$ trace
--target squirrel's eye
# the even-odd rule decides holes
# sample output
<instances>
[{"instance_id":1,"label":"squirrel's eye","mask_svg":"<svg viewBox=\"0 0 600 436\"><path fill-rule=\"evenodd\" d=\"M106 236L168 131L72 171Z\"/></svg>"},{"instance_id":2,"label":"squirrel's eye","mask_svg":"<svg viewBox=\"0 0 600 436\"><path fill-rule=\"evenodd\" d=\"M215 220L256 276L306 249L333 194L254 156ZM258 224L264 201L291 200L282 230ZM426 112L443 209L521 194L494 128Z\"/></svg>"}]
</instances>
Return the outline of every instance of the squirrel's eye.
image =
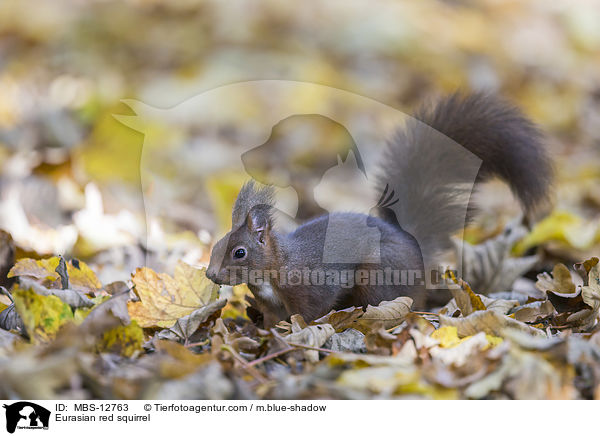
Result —
<instances>
[{"instance_id":1,"label":"squirrel's eye","mask_svg":"<svg viewBox=\"0 0 600 436\"><path fill-rule=\"evenodd\" d=\"M239 248L234 251L233 256L234 258L239 259L244 258L246 255L246 250L243 248Z\"/></svg>"}]
</instances>

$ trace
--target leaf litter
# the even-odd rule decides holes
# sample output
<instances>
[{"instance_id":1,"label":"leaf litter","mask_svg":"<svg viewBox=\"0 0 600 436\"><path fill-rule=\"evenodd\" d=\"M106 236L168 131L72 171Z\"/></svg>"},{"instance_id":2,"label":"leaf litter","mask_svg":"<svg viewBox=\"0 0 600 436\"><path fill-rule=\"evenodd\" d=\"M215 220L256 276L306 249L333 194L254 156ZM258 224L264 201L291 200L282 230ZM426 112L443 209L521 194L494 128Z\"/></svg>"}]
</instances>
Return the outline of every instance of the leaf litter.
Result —
<instances>
[{"instance_id":1,"label":"leaf litter","mask_svg":"<svg viewBox=\"0 0 600 436\"><path fill-rule=\"evenodd\" d=\"M40 259L18 259L8 275L17 279L6 293L11 301L0 314L0 376L3 380L0 395L9 397L152 398L505 398L600 398L600 335L598 325L600 305L600 266L596 257L576 265L573 275L566 266L557 263L552 272L539 274L536 286L546 297L524 303L477 294L465 281L450 274L454 284L451 301L434 313L412 312L412 300L406 296L363 309L354 307L332 312L308 324L297 314L268 331L259 327L246 316L243 303L223 314L228 301L205 276L205 270L179 261L172 276L146 267L136 269L128 282L101 284L92 268L80 261L55 257ZM33 391L31 379L40 387Z\"/></svg>"}]
</instances>

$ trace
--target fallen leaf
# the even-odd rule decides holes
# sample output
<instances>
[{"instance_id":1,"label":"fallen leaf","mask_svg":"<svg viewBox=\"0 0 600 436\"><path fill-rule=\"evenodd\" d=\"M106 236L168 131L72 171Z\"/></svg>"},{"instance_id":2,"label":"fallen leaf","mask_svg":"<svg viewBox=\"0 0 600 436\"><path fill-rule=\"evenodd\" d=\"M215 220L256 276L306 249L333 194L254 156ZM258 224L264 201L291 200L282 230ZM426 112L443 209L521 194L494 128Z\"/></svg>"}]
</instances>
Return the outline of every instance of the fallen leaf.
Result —
<instances>
[{"instance_id":1,"label":"fallen leaf","mask_svg":"<svg viewBox=\"0 0 600 436\"><path fill-rule=\"evenodd\" d=\"M456 276L452 271L448 271L446 275L459 287L451 286L450 290L458 307L463 315L465 316L479 310L485 310L486 307L479 296L473 292L468 283L461 279L456 277Z\"/></svg>"},{"instance_id":2,"label":"fallen leaf","mask_svg":"<svg viewBox=\"0 0 600 436\"><path fill-rule=\"evenodd\" d=\"M584 310L589 308L583 300L581 293L581 289L579 289L573 293L561 293L553 291L547 291L547 295L549 300L555 308L557 312L562 313L574 313L579 311Z\"/></svg>"},{"instance_id":3,"label":"fallen leaf","mask_svg":"<svg viewBox=\"0 0 600 436\"><path fill-rule=\"evenodd\" d=\"M596 324L600 307L600 264L597 263L591 267L588 278L588 285L582 287L581 295L583 302L591 308L592 313L589 314L589 320L588 322L590 327Z\"/></svg>"},{"instance_id":4,"label":"fallen leaf","mask_svg":"<svg viewBox=\"0 0 600 436\"><path fill-rule=\"evenodd\" d=\"M7 277L26 276L35 278L48 288L59 289L63 288L57 269L60 263L60 257L52 257L50 258L37 260L28 258L19 259L13 268L12 267ZM67 272L70 289L87 293L99 291L102 286L95 274L85 263L76 259L71 259L67 264Z\"/></svg>"},{"instance_id":5,"label":"fallen leaf","mask_svg":"<svg viewBox=\"0 0 600 436\"><path fill-rule=\"evenodd\" d=\"M159 338L164 339L171 338L173 335L181 341L186 341L197 331L200 326L220 315L221 311L228 300L219 300L208 304L177 320L172 327L164 331L159 332Z\"/></svg>"},{"instance_id":6,"label":"fallen leaf","mask_svg":"<svg viewBox=\"0 0 600 436\"><path fill-rule=\"evenodd\" d=\"M5 308L0 314L0 329L9 330L14 330L20 332L24 332L25 327L21 318L17 312L14 304L12 304Z\"/></svg>"},{"instance_id":7,"label":"fallen leaf","mask_svg":"<svg viewBox=\"0 0 600 436\"><path fill-rule=\"evenodd\" d=\"M351 307L341 310L335 311L333 310L327 314L320 318L313 321L312 324L328 324L332 325L337 332L343 331L351 325L352 325L354 321L364 314L362 308Z\"/></svg>"},{"instance_id":8,"label":"fallen leaf","mask_svg":"<svg viewBox=\"0 0 600 436\"><path fill-rule=\"evenodd\" d=\"M380 327L378 329L374 324L371 328L370 331L366 334L364 342L368 353L380 355L389 355L393 354L393 344L398 340L397 336L389 332L382 327L383 323L380 323Z\"/></svg>"},{"instance_id":9,"label":"fallen leaf","mask_svg":"<svg viewBox=\"0 0 600 436\"><path fill-rule=\"evenodd\" d=\"M538 301L526 304L520 307L514 312L514 316L516 320L528 323L537 323L544 319L548 318L554 314L554 307L550 301L546 300L547 301Z\"/></svg>"},{"instance_id":10,"label":"fallen leaf","mask_svg":"<svg viewBox=\"0 0 600 436\"><path fill-rule=\"evenodd\" d=\"M484 332L480 332L475 335L466 337L461 339L455 338L456 332L446 331L442 336L448 346L432 347L429 351L432 357L439 360L444 365L449 366L453 365L458 366L463 366L469 360L473 358L475 354L489 347L489 343ZM452 327L442 327L443 329Z\"/></svg>"},{"instance_id":11,"label":"fallen leaf","mask_svg":"<svg viewBox=\"0 0 600 436\"><path fill-rule=\"evenodd\" d=\"M580 217L569 212L557 210L536 224L532 231L520 241L515 247L513 252L518 255L523 253L533 247L549 241L559 241L577 249L586 249L593 243L598 229L598 223L586 221Z\"/></svg>"},{"instance_id":12,"label":"fallen leaf","mask_svg":"<svg viewBox=\"0 0 600 436\"><path fill-rule=\"evenodd\" d=\"M131 357L137 352L142 350L142 345L144 341L144 335L142 330L136 322L132 321L128 326L117 326L105 332L99 340L96 348L98 352L108 352L118 354L127 357Z\"/></svg>"},{"instance_id":13,"label":"fallen leaf","mask_svg":"<svg viewBox=\"0 0 600 436\"><path fill-rule=\"evenodd\" d=\"M466 317L456 318L451 318L440 314L440 326L456 326L459 337L472 336L482 331L492 336L503 337L504 330L508 328L514 328L528 333L535 336L546 336L543 332L535 328L492 310L478 311Z\"/></svg>"},{"instance_id":14,"label":"fallen leaf","mask_svg":"<svg viewBox=\"0 0 600 436\"><path fill-rule=\"evenodd\" d=\"M588 285L589 273L593 267L599 263L599 258L593 257L583 262L574 264L574 269L584 281L583 285Z\"/></svg>"},{"instance_id":15,"label":"fallen leaf","mask_svg":"<svg viewBox=\"0 0 600 436\"><path fill-rule=\"evenodd\" d=\"M195 310L217 299L218 286L205 277L205 268L197 269L180 261L176 267L174 277L163 273L159 274L148 268L138 268L134 274L132 279L135 285L135 290L141 301L128 303L128 309L132 319L136 320L141 327L161 327L165 328L173 326L177 320L191 313Z\"/></svg>"},{"instance_id":16,"label":"fallen leaf","mask_svg":"<svg viewBox=\"0 0 600 436\"><path fill-rule=\"evenodd\" d=\"M127 308L128 294L122 294L113 296L109 298L105 297L98 297L104 300L92 308L92 310L86 315L81 324L81 328L87 332L100 334L109 329L119 325L128 325L131 321Z\"/></svg>"},{"instance_id":17,"label":"fallen leaf","mask_svg":"<svg viewBox=\"0 0 600 436\"><path fill-rule=\"evenodd\" d=\"M410 297L399 297L391 301L383 301L377 306L368 305L364 314L353 323L352 327L364 333L368 333L372 326L376 323L382 322L385 330L397 326L402 323L410 311L413 301Z\"/></svg>"},{"instance_id":18,"label":"fallen leaf","mask_svg":"<svg viewBox=\"0 0 600 436\"><path fill-rule=\"evenodd\" d=\"M537 288L544 292L551 291L563 294L571 294L576 292L576 287L573 282L571 274L567 267L563 264L560 263L555 265L551 275L545 272L538 275L536 285Z\"/></svg>"},{"instance_id":19,"label":"fallen leaf","mask_svg":"<svg viewBox=\"0 0 600 436\"><path fill-rule=\"evenodd\" d=\"M366 353L365 339L365 335L356 329L349 328L342 332L333 334L324 344L323 347L330 349L336 352Z\"/></svg>"},{"instance_id":20,"label":"fallen leaf","mask_svg":"<svg viewBox=\"0 0 600 436\"><path fill-rule=\"evenodd\" d=\"M510 290L515 280L529 271L538 260L538 256L518 257L511 256L512 249L516 242L523 238L527 232L526 228L518 222L513 222L508 225L504 231L494 238L477 245L472 245L459 238L452 239L457 255L462 254L462 275L465 281L480 293L486 294Z\"/></svg>"},{"instance_id":21,"label":"fallen leaf","mask_svg":"<svg viewBox=\"0 0 600 436\"><path fill-rule=\"evenodd\" d=\"M15 308L22 320L26 330L32 342L46 342L53 338L61 327L66 323L73 320L73 313L69 305L66 304L57 297L52 295L46 296L39 295L30 289L24 289L18 288L13 290L12 294L15 301Z\"/></svg>"},{"instance_id":22,"label":"fallen leaf","mask_svg":"<svg viewBox=\"0 0 600 436\"><path fill-rule=\"evenodd\" d=\"M71 289L48 288L41 284L33 280L26 277L20 277L19 280L21 288L28 288L33 290L40 295L54 295L73 308L92 307L94 304L93 300L86 296L84 292Z\"/></svg>"},{"instance_id":23,"label":"fallen leaf","mask_svg":"<svg viewBox=\"0 0 600 436\"><path fill-rule=\"evenodd\" d=\"M239 317L247 319L251 319L248 314L248 310L252 311L252 307L247 307L250 299L250 306L253 306L252 302L253 298L251 296L252 294L246 284L241 284L232 287L232 291L231 295L227 297L227 303L223 309L221 317L224 318L230 318L235 319ZM261 312L257 309L255 309L257 313Z\"/></svg>"},{"instance_id":24,"label":"fallen leaf","mask_svg":"<svg viewBox=\"0 0 600 436\"><path fill-rule=\"evenodd\" d=\"M432 338L439 341L440 347L446 348L453 347L459 344L465 338L459 338L456 326L444 326L435 330L431 335Z\"/></svg>"},{"instance_id":25,"label":"fallen leaf","mask_svg":"<svg viewBox=\"0 0 600 436\"><path fill-rule=\"evenodd\" d=\"M322 324L320 325L309 326L301 330L284 337L285 341L291 344L300 344L312 347L321 347L326 341L330 337L336 332L330 324ZM317 350L305 350L305 356L308 361L313 362L317 362L319 359Z\"/></svg>"}]
</instances>

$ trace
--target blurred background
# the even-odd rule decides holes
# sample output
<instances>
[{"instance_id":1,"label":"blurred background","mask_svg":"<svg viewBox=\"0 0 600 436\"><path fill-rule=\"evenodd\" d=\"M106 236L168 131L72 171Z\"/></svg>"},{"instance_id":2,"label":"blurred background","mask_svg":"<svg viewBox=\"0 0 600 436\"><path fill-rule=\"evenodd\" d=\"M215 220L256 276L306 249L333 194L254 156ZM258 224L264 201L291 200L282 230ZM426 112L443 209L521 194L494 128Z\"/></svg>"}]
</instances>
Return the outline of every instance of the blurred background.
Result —
<instances>
[{"instance_id":1,"label":"blurred background","mask_svg":"<svg viewBox=\"0 0 600 436\"><path fill-rule=\"evenodd\" d=\"M69 254L93 263L102 282L124 279L149 256L155 269L170 270L178 258L191 263L207 263L212 241L230 225L231 203L248 174L241 170L240 154L264 143L270 133L255 122L267 113L293 113L294 107L326 109L333 116L348 117L371 144L362 157L366 164L373 163L400 115L454 90L484 90L498 93L517 104L546 131L558 170L556 211L520 244L521 253L540 245L549 259L574 262L597 252L600 230L600 0L566 2L493 0L349 1L304 1L302 5L273 1L121 0L57 0L50 2L3 0L0 4L0 228L9 233L17 246L17 256L40 257L52 254ZM491 185L483 200L484 215L466 233L473 243L499 232L516 211L504 190ZM305 148L292 149L256 169L263 174L307 158L317 163L327 151L327 143L313 142ZM227 86L248 80L302 81L315 85L273 94L269 88ZM340 195L334 189L320 194L325 197ZM189 112L187 101L200 102ZM333 134L324 126L323 137ZM157 213L147 217L148 207Z\"/></svg>"}]
</instances>

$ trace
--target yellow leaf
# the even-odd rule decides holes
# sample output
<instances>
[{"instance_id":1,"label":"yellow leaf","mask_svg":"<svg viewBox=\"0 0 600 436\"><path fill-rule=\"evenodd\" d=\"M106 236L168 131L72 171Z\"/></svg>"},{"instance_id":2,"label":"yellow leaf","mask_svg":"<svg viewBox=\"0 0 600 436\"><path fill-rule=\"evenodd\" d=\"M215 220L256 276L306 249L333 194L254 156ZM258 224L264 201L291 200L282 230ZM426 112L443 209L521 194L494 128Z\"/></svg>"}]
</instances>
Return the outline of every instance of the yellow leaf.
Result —
<instances>
[{"instance_id":1,"label":"yellow leaf","mask_svg":"<svg viewBox=\"0 0 600 436\"><path fill-rule=\"evenodd\" d=\"M102 303L110 299L110 296L99 296L91 299L95 305L91 307L79 307L74 310L74 322L79 326L95 308Z\"/></svg>"},{"instance_id":2,"label":"yellow leaf","mask_svg":"<svg viewBox=\"0 0 600 436\"><path fill-rule=\"evenodd\" d=\"M469 284L455 275L452 271L448 270L445 275L445 277L449 277L454 283L460 286L461 290L450 288L451 292L459 308L464 316L471 314L475 311L486 310L486 306L482 301L481 297L473 292Z\"/></svg>"},{"instance_id":3,"label":"yellow leaf","mask_svg":"<svg viewBox=\"0 0 600 436\"><path fill-rule=\"evenodd\" d=\"M54 288L61 287L62 284L59 279L59 275L56 271L60 261L60 257L53 257L39 260L28 258L20 259L8 273L8 277L23 276L29 276L41 281L45 285L50 288ZM102 286L95 274L84 262L73 259L66 263L69 282L69 289L75 290L87 293L99 290Z\"/></svg>"},{"instance_id":4,"label":"yellow leaf","mask_svg":"<svg viewBox=\"0 0 600 436\"><path fill-rule=\"evenodd\" d=\"M128 326L117 326L105 332L97 345L97 351L102 352L107 352L119 354L126 357L130 357L137 351L142 349L142 345L144 341L143 329L133 320Z\"/></svg>"},{"instance_id":5,"label":"yellow leaf","mask_svg":"<svg viewBox=\"0 0 600 436\"><path fill-rule=\"evenodd\" d=\"M439 342L440 347L447 348L455 347L470 336L461 339L458 336L457 328L454 326L445 326L439 328L432 333L431 337Z\"/></svg>"},{"instance_id":6,"label":"yellow leaf","mask_svg":"<svg viewBox=\"0 0 600 436\"><path fill-rule=\"evenodd\" d=\"M486 340L488 341L489 345L490 346L485 348L494 347L502 343L503 342L503 338L486 334Z\"/></svg>"},{"instance_id":7,"label":"yellow leaf","mask_svg":"<svg viewBox=\"0 0 600 436\"><path fill-rule=\"evenodd\" d=\"M222 319L230 318L235 319L238 317L249 319L246 311L248 304L245 298L247 296L253 296L246 284L241 284L239 285L233 286L232 292L232 296L228 297L228 300L222 311L221 316Z\"/></svg>"},{"instance_id":8,"label":"yellow leaf","mask_svg":"<svg viewBox=\"0 0 600 436\"><path fill-rule=\"evenodd\" d=\"M598 233L598 222L589 222L574 214L564 211L554 211L553 213L535 225L533 229L525 238L514 246L513 253L517 255L521 255L529 249L533 247L549 241L558 241L563 242L574 248L581 249L589 248L594 242Z\"/></svg>"},{"instance_id":9,"label":"yellow leaf","mask_svg":"<svg viewBox=\"0 0 600 436\"><path fill-rule=\"evenodd\" d=\"M216 300L218 295L218 286L205 277L205 268L197 269L180 261L175 269L174 277L163 273L158 273L146 267L137 269L132 278L135 285L135 290L141 301L128 303L128 310L132 319L136 320L141 327L171 327L180 318L189 314L196 309Z\"/></svg>"},{"instance_id":10,"label":"yellow leaf","mask_svg":"<svg viewBox=\"0 0 600 436\"><path fill-rule=\"evenodd\" d=\"M93 307L81 307L83 308L79 308L75 309L74 314L74 322L78 325L80 325L89 314L92 311Z\"/></svg>"},{"instance_id":11,"label":"yellow leaf","mask_svg":"<svg viewBox=\"0 0 600 436\"><path fill-rule=\"evenodd\" d=\"M71 259L67 264L67 270L69 281L69 289L78 290L84 292L96 291L102 288L102 285L98 278L88 265L81 261Z\"/></svg>"},{"instance_id":12,"label":"yellow leaf","mask_svg":"<svg viewBox=\"0 0 600 436\"><path fill-rule=\"evenodd\" d=\"M54 337L62 325L73 320L73 314L69 305L63 302L57 296L43 296L36 293L32 289L26 290L17 287L12 293L15 303L15 307L23 322L32 342L46 342Z\"/></svg>"}]
</instances>

